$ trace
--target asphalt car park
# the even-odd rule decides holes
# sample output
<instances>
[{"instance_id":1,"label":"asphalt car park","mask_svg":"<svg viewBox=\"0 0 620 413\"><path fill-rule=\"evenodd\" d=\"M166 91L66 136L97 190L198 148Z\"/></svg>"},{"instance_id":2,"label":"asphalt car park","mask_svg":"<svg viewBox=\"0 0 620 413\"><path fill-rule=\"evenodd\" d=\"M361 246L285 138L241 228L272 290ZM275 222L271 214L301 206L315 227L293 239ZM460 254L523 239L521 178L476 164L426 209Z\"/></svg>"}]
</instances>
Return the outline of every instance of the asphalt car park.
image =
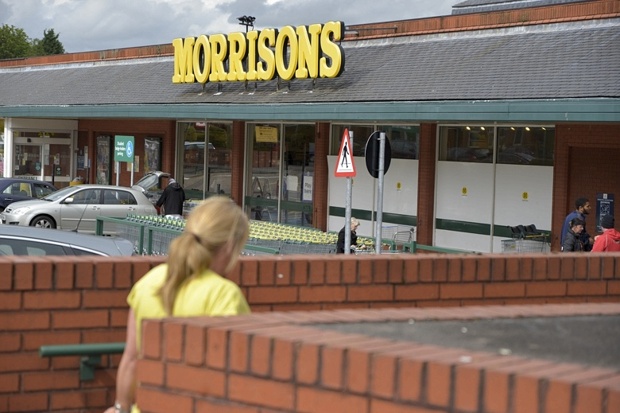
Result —
<instances>
[{"instance_id":1,"label":"asphalt car park","mask_svg":"<svg viewBox=\"0 0 620 413\"><path fill-rule=\"evenodd\" d=\"M30 226L90 233L95 233L97 217L100 216L116 218L126 218L128 214L145 215L156 215L156 210L153 205L141 191L125 187L105 185L86 184L82 185L65 187L41 199L15 202L8 206L0 215L1 224L11 225Z\"/></svg>"},{"instance_id":2,"label":"asphalt car park","mask_svg":"<svg viewBox=\"0 0 620 413\"><path fill-rule=\"evenodd\" d=\"M132 242L123 238L98 236L67 231L9 225L0 225L0 256L14 255L27 256L51 256L74 255L119 256L129 256L134 255L134 246Z\"/></svg>"},{"instance_id":3,"label":"asphalt car park","mask_svg":"<svg viewBox=\"0 0 620 413\"><path fill-rule=\"evenodd\" d=\"M46 196L57 190L51 183L43 181L20 178L0 178L0 213L9 205L14 202L41 198Z\"/></svg>"}]
</instances>

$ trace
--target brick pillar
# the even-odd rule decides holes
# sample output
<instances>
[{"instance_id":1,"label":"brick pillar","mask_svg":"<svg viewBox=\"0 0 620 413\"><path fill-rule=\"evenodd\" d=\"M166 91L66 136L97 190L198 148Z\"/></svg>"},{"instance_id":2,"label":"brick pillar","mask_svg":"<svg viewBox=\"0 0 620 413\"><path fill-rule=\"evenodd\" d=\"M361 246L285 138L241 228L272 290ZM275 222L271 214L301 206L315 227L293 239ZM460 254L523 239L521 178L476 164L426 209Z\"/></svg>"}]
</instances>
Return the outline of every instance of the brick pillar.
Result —
<instances>
[{"instance_id":1,"label":"brick pillar","mask_svg":"<svg viewBox=\"0 0 620 413\"><path fill-rule=\"evenodd\" d=\"M421 244L432 245L433 241L434 204L436 159L436 144L437 140L436 136L437 128L436 124L423 123L420 127L419 160L418 183L417 236L417 242Z\"/></svg>"},{"instance_id":2,"label":"brick pillar","mask_svg":"<svg viewBox=\"0 0 620 413\"><path fill-rule=\"evenodd\" d=\"M245 173L244 157L245 147L245 121L234 121L232 129L232 142L231 165L231 198L240 206L242 205L244 196L243 191L243 184Z\"/></svg>"},{"instance_id":3,"label":"brick pillar","mask_svg":"<svg viewBox=\"0 0 620 413\"><path fill-rule=\"evenodd\" d=\"M327 160L327 156L329 153L330 123L317 123L315 130L315 145L313 191L313 226L323 231L327 231L327 221L329 205L328 204L328 180L329 174Z\"/></svg>"},{"instance_id":4,"label":"brick pillar","mask_svg":"<svg viewBox=\"0 0 620 413\"><path fill-rule=\"evenodd\" d=\"M570 159L569 155L570 149L568 136L571 134L569 125L557 125L555 131L554 157L552 208L551 251L560 251L560 233L565 218L568 212L574 208L573 204L574 200L570 201L567 189L569 188L569 169Z\"/></svg>"}]
</instances>

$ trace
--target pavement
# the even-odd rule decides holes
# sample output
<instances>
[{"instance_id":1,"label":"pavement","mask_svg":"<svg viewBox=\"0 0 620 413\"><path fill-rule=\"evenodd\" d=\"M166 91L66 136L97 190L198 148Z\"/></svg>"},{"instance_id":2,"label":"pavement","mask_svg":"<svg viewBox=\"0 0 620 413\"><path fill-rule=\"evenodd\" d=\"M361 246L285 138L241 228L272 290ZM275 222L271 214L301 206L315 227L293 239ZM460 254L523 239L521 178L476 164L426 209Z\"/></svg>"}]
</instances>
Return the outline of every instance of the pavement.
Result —
<instances>
[{"instance_id":1,"label":"pavement","mask_svg":"<svg viewBox=\"0 0 620 413\"><path fill-rule=\"evenodd\" d=\"M414 341L418 343L489 352L499 354L536 358L559 362L578 363L620 370L620 315L579 315L574 316L503 318L455 321L418 321L360 322L329 324L312 324L312 326L323 329L335 330L344 333L355 333L375 337L404 341Z\"/></svg>"}]
</instances>

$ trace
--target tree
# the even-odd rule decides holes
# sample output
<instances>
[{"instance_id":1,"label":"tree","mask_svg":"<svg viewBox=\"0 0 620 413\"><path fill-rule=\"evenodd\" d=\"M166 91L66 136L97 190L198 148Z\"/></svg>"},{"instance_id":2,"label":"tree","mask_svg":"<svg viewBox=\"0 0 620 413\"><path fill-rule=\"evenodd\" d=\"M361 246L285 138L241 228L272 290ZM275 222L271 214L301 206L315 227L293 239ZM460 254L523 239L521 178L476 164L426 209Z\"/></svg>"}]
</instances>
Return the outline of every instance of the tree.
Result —
<instances>
[{"instance_id":1,"label":"tree","mask_svg":"<svg viewBox=\"0 0 620 413\"><path fill-rule=\"evenodd\" d=\"M29 38L23 29L19 29L11 25L4 25L0 26L0 59L7 59L24 57L28 56L31 49L31 43Z\"/></svg>"},{"instance_id":2,"label":"tree","mask_svg":"<svg viewBox=\"0 0 620 413\"><path fill-rule=\"evenodd\" d=\"M58 40L59 34L55 34L54 28L53 29L44 30L44 36L41 42L42 47L45 55L65 54L65 50L61 42Z\"/></svg>"}]
</instances>

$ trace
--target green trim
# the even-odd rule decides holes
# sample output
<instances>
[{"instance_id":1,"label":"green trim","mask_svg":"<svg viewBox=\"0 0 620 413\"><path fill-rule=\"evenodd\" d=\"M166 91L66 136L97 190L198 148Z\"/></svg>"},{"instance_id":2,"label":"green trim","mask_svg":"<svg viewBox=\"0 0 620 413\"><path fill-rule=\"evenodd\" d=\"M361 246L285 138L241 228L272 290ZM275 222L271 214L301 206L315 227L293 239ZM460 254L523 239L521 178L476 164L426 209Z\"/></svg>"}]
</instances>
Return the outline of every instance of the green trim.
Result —
<instances>
[{"instance_id":1,"label":"green trim","mask_svg":"<svg viewBox=\"0 0 620 413\"><path fill-rule=\"evenodd\" d=\"M490 224L452 220L444 219L437 218L435 221L436 229L468 233L483 235L489 235L491 232L490 228L491 228Z\"/></svg>"},{"instance_id":2,"label":"green trim","mask_svg":"<svg viewBox=\"0 0 620 413\"><path fill-rule=\"evenodd\" d=\"M383 212L382 221L385 223L402 225L413 226L417 226L417 216ZM353 217L364 220L371 221L373 220L372 211L367 210L355 209L352 208L351 212ZM345 217L345 208L333 206L329 208L329 216Z\"/></svg>"},{"instance_id":3,"label":"green trim","mask_svg":"<svg viewBox=\"0 0 620 413\"><path fill-rule=\"evenodd\" d=\"M620 99L614 98L586 99L514 100L480 101L376 102L295 103L285 104L117 104L111 105L5 106L0 107L0 117L44 118L83 118L100 119L113 118L126 119L130 118L147 119L203 119L273 121L390 121L423 122L433 121L446 122L470 121L503 122L620 122Z\"/></svg>"}]
</instances>

